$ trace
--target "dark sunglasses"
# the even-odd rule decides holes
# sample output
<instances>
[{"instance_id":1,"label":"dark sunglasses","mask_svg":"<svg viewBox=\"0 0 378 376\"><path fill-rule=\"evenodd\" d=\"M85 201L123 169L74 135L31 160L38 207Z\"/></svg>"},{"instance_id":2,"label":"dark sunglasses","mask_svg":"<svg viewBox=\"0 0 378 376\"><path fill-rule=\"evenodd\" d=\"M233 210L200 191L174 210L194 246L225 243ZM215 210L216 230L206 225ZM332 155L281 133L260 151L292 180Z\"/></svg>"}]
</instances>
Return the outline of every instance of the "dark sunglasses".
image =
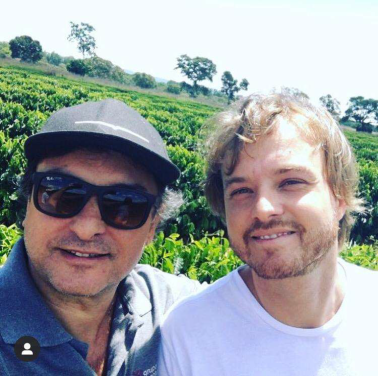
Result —
<instances>
[{"instance_id":1,"label":"dark sunglasses","mask_svg":"<svg viewBox=\"0 0 378 376\"><path fill-rule=\"evenodd\" d=\"M102 186L96 186L79 179L72 176L51 172L35 172L33 176L34 191L33 193L34 205L39 211L47 215L59 218L69 218L75 216L82 210L89 200L94 194L97 196L100 213L103 220L107 225L120 229L136 229L142 226L146 221L153 205L156 200L156 196L143 191L134 189L124 185Z\"/></svg>"}]
</instances>

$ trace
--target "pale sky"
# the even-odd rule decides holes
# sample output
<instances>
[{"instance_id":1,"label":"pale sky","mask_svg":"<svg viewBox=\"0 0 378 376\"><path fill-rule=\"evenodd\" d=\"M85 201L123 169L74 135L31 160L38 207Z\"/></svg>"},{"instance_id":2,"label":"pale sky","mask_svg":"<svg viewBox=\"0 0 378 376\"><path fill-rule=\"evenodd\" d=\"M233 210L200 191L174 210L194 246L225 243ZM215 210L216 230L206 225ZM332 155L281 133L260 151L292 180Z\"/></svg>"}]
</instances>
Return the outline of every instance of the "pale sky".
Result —
<instances>
[{"instance_id":1,"label":"pale sky","mask_svg":"<svg viewBox=\"0 0 378 376\"><path fill-rule=\"evenodd\" d=\"M209 58L217 65L217 73L212 84L204 80L204 85L220 89L222 73L227 69L238 79L247 78L250 83L250 92L267 91L274 87L286 86L299 88L316 101L321 95L330 94L335 97L345 106L350 97L360 95L365 97L378 99L378 42L378 0L373 0L214 0L66 0L56 1L50 0L3 0L1 6L0 41L8 41L16 36L28 35L40 42L46 52L54 51L62 55L80 57L75 44L67 40L70 30L70 21L88 23L96 28L94 34L98 47L95 53L127 70L143 72L162 78L181 81L185 78L175 68L177 56L184 54Z\"/></svg>"}]
</instances>

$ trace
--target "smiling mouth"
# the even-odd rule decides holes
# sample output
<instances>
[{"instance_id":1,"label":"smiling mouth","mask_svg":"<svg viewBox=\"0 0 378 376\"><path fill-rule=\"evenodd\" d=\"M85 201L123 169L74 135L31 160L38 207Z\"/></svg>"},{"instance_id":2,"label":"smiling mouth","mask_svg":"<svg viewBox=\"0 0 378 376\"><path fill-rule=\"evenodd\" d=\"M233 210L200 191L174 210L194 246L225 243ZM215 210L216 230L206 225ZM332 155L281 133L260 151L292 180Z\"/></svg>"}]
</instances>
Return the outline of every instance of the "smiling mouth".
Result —
<instances>
[{"instance_id":1,"label":"smiling mouth","mask_svg":"<svg viewBox=\"0 0 378 376\"><path fill-rule=\"evenodd\" d=\"M80 252L63 249L60 250L71 255L75 256L79 258L100 258L105 257L110 255L108 254L102 254L80 253Z\"/></svg>"},{"instance_id":2,"label":"smiling mouth","mask_svg":"<svg viewBox=\"0 0 378 376\"><path fill-rule=\"evenodd\" d=\"M291 235L295 233L294 231L289 231L287 232L283 232L269 235L259 236L252 236L253 239L258 240L271 240L279 238L279 237Z\"/></svg>"}]
</instances>

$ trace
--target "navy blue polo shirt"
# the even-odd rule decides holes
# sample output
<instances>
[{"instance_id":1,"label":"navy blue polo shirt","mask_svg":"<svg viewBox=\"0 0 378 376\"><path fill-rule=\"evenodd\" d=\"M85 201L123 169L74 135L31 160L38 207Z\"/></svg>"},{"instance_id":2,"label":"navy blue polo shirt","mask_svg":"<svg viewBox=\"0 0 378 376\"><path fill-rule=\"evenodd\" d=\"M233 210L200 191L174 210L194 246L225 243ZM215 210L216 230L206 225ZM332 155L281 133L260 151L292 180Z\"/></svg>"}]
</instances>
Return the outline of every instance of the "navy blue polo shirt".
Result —
<instances>
[{"instance_id":1,"label":"navy blue polo shirt","mask_svg":"<svg viewBox=\"0 0 378 376\"><path fill-rule=\"evenodd\" d=\"M96 372L85 362L89 346L75 338L66 331L45 302L29 272L28 261L23 239L20 239L12 250L6 263L0 270L0 375L20 375L48 375L93 376ZM160 339L160 323L166 311L177 300L198 290L199 283L186 278L173 276L146 265L138 265L118 286L111 327L107 358L107 375L118 375L137 376L146 374L150 376L157 375L157 358ZM34 361L24 362L18 359L14 352L14 345L22 336L31 336L37 339L41 347L39 355Z\"/></svg>"}]
</instances>

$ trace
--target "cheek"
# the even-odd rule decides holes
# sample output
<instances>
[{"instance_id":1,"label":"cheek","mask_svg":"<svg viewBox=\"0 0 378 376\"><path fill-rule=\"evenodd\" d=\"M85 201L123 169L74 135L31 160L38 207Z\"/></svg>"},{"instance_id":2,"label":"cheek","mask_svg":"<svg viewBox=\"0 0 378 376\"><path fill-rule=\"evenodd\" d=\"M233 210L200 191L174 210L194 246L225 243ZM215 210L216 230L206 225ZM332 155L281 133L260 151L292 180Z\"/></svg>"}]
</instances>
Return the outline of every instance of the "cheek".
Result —
<instances>
[{"instance_id":1,"label":"cheek","mask_svg":"<svg viewBox=\"0 0 378 376\"><path fill-rule=\"evenodd\" d=\"M332 219L336 216L335 208L335 203L330 196L326 190L322 192L312 192L302 197L297 203L298 214L300 215L309 221L322 221Z\"/></svg>"},{"instance_id":2,"label":"cheek","mask_svg":"<svg viewBox=\"0 0 378 376\"><path fill-rule=\"evenodd\" d=\"M229 203L225 202L225 214L226 226L229 233L241 231L244 231L245 226L249 226L252 219L252 213L245 204L243 208L238 205L234 205L233 203Z\"/></svg>"}]
</instances>

